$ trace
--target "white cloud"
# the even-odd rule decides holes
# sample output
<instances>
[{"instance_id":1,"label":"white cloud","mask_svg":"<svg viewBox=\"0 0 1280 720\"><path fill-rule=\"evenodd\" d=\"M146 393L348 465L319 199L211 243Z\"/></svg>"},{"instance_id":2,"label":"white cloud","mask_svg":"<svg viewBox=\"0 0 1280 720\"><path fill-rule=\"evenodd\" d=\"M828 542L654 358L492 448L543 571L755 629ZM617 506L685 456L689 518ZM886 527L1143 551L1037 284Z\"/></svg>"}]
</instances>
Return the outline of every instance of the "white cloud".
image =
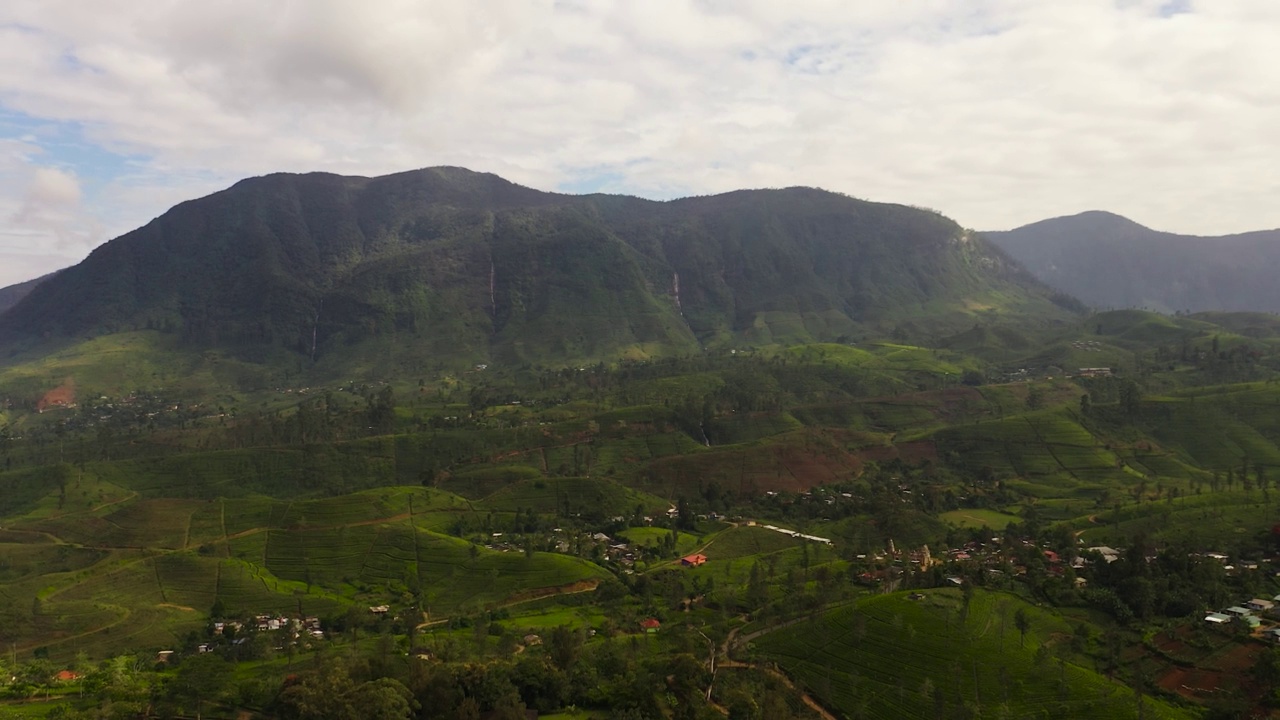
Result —
<instances>
[{"instance_id":1,"label":"white cloud","mask_svg":"<svg viewBox=\"0 0 1280 720\"><path fill-rule=\"evenodd\" d=\"M52 167L33 167L24 197L17 209L9 218L10 235L20 235L52 240L52 246L45 247L75 256L79 252L87 253L100 238L101 229L96 221L86 214L81 204L82 195L79 181L73 173Z\"/></svg>"},{"instance_id":2,"label":"white cloud","mask_svg":"<svg viewBox=\"0 0 1280 720\"><path fill-rule=\"evenodd\" d=\"M1272 58L1280 37L1280 4L1270 0L1175 3L1158 0L1076 0L1065 2L916 0L910 3L826 0L657 0L638 4L593 0L491 0L485 3L312 1L269 4L236 0L215 3L13 0L0 9L0 107L48 122L72 124L98 148L141 158L89 187L100 170L65 158L41 166L83 180L82 208L114 235L141 224L174 203L256 173L315 170L375 174L435 164L461 164L549 190L588 175L608 178L606 190L661 196L722 191L745 186L819 185L858 196L937 207L968 226L999 228L1090 208L1109 209L1162 229L1211 233L1280 226L1280 176L1270 166L1280 150L1280 70ZM0 167L0 213L14 217L33 185L6 179ZM86 224L64 207L62 233ZM40 242L58 248L58 234L51 224Z\"/></svg>"}]
</instances>

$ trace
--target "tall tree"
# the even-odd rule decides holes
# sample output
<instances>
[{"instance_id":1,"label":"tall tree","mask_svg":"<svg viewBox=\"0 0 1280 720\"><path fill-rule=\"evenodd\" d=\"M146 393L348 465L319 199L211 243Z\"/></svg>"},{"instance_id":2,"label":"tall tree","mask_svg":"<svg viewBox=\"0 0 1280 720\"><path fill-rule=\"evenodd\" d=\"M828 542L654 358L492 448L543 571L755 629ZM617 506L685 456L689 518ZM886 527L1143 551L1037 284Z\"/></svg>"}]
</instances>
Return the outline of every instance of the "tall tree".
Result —
<instances>
[{"instance_id":1,"label":"tall tree","mask_svg":"<svg viewBox=\"0 0 1280 720\"><path fill-rule=\"evenodd\" d=\"M1020 647L1025 647L1025 637L1031 626L1031 621L1029 616L1024 608L1019 608L1014 615L1014 623L1016 628L1020 634Z\"/></svg>"}]
</instances>

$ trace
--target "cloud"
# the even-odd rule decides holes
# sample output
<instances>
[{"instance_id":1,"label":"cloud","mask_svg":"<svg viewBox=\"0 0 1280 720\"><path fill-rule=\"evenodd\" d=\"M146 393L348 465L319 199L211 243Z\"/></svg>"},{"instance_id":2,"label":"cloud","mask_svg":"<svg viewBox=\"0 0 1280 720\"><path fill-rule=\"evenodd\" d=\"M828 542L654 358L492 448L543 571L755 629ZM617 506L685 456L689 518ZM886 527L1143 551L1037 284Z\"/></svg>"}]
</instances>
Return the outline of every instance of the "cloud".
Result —
<instances>
[{"instance_id":1,"label":"cloud","mask_svg":"<svg viewBox=\"0 0 1280 720\"><path fill-rule=\"evenodd\" d=\"M78 208L81 198L79 182L74 175L54 168L37 168L34 173L25 204L18 214L19 217L26 216L34 217L50 212L61 212Z\"/></svg>"},{"instance_id":2,"label":"cloud","mask_svg":"<svg viewBox=\"0 0 1280 720\"><path fill-rule=\"evenodd\" d=\"M88 252L101 237L101 229L96 221L86 213L81 204L82 194L79 181L73 173L52 167L34 167L22 202L9 219L11 237L25 234L38 240L44 249L65 253Z\"/></svg>"},{"instance_id":3,"label":"cloud","mask_svg":"<svg viewBox=\"0 0 1280 720\"><path fill-rule=\"evenodd\" d=\"M542 188L596 189L661 197L755 186L817 185L863 197L935 207L970 226L994 229L1091 208L1107 208L1164 229L1211 233L1280 226L1280 177L1269 165L1280 149L1280 76L1271 55L1280 38L1280 4L1270 0L1079 0L1068 3L926 0L903 4L828 0L665 0L622 4L603 0L492 0L483 5L401 0L372 4L341 0L203 3L162 0L144 6L120 1L13 0L0 9L0 107L65 129L99 151L129 158L106 173L93 158L43 166L80 185L79 210L38 202L24 218L46 217L43 243L82 238L90 217L110 236L140 225L178 200L203 194L247 176L282 170L377 174L436 164L461 164ZM35 191L34 176L5 181L0 169L0 213L12 218ZM23 129L31 144L47 150L46 138Z\"/></svg>"}]
</instances>

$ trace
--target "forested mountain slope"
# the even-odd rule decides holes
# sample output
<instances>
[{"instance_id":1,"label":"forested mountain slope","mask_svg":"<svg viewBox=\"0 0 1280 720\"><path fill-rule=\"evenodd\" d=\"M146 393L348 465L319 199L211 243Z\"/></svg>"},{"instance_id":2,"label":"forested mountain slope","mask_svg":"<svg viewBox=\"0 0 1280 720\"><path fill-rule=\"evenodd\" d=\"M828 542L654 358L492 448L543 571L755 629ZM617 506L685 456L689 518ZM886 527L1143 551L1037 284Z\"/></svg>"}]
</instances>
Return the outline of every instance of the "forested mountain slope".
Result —
<instances>
[{"instance_id":1,"label":"forested mountain slope","mask_svg":"<svg viewBox=\"0 0 1280 720\"><path fill-rule=\"evenodd\" d=\"M907 336L959 329L1016 312L1039 321L1069 317L1043 286L989 243L938 214L897 205L871 203L816 189L756 190L663 202L607 195L573 196L541 192L460 168L434 168L376 178L280 174L246 180L211 196L181 204L150 223L99 248L87 260L42 284L0 319L0 343L11 352L45 342L150 328L171 332L190 347L286 352L317 361L340 362L347 348L371 344L413 356L469 362L504 360L547 363L622 356L647 357L733 343L797 342L895 332Z\"/></svg>"}]
</instances>

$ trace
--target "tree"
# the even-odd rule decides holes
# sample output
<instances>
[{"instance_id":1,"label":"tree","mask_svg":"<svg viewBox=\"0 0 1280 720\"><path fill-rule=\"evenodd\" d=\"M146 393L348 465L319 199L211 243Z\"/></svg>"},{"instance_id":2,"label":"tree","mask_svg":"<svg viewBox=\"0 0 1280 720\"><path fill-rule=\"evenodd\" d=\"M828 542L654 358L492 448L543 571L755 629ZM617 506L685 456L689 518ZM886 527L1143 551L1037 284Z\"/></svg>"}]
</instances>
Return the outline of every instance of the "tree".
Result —
<instances>
[{"instance_id":1,"label":"tree","mask_svg":"<svg viewBox=\"0 0 1280 720\"><path fill-rule=\"evenodd\" d=\"M1020 647L1025 646L1025 636L1031 627L1031 623L1030 618L1026 612L1025 608L1019 608L1014 615L1014 623L1016 628L1020 633Z\"/></svg>"},{"instance_id":2,"label":"tree","mask_svg":"<svg viewBox=\"0 0 1280 720\"><path fill-rule=\"evenodd\" d=\"M759 563L757 562L752 565L750 572L745 595L745 600L750 608L754 610L764 606L768 601L768 589L764 579L761 575Z\"/></svg>"},{"instance_id":3,"label":"tree","mask_svg":"<svg viewBox=\"0 0 1280 720\"><path fill-rule=\"evenodd\" d=\"M376 432L384 434L392 431L394 427L395 411L394 390L388 385L381 390L376 397L370 397L368 404L368 416L369 424Z\"/></svg>"},{"instance_id":4,"label":"tree","mask_svg":"<svg viewBox=\"0 0 1280 720\"><path fill-rule=\"evenodd\" d=\"M276 701L282 717L297 720L327 720L334 718L345 720L353 717L347 697L356 688L345 668L337 662L329 662L316 670L302 675L298 681L284 688Z\"/></svg>"},{"instance_id":5,"label":"tree","mask_svg":"<svg viewBox=\"0 0 1280 720\"><path fill-rule=\"evenodd\" d=\"M1140 408L1141 398L1141 392L1137 384L1131 379L1127 379L1121 383L1119 391L1119 400L1121 409L1124 415L1130 419L1135 418L1138 414Z\"/></svg>"},{"instance_id":6,"label":"tree","mask_svg":"<svg viewBox=\"0 0 1280 720\"><path fill-rule=\"evenodd\" d=\"M364 683L351 692L347 700L355 715L363 720L410 720L419 706L412 693L398 680L384 677Z\"/></svg>"},{"instance_id":7,"label":"tree","mask_svg":"<svg viewBox=\"0 0 1280 720\"><path fill-rule=\"evenodd\" d=\"M200 719L205 702L215 702L226 694L233 672L232 666L220 657L211 653L202 653L183 660L169 688L170 693L183 704L193 703L196 711L196 717Z\"/></svg>"},{"instance_id":8,"label":"tree","mask_svg":"<svg viewBox=\"0 0 1280 720\"><path fill-rule=\"evenodd\" d=\"M1042 388L1033 384L1028 391L1026 402L1028 409L1033 410L1037 410L1043 407L1044 403L1044 392Z\"/></svg>"},{"instance_id":9,"label":"tree","mask_svg":"<svg viewBox=\"0 0 1280 720\"><path fill-rule=\"evenodd\" d=\"M581 633L567 626L563 625L553 629L547 638L548 654L554 665L561 670L567 672L571 669L577 660L583 644Z\"/></svg>"}]
</instances>

